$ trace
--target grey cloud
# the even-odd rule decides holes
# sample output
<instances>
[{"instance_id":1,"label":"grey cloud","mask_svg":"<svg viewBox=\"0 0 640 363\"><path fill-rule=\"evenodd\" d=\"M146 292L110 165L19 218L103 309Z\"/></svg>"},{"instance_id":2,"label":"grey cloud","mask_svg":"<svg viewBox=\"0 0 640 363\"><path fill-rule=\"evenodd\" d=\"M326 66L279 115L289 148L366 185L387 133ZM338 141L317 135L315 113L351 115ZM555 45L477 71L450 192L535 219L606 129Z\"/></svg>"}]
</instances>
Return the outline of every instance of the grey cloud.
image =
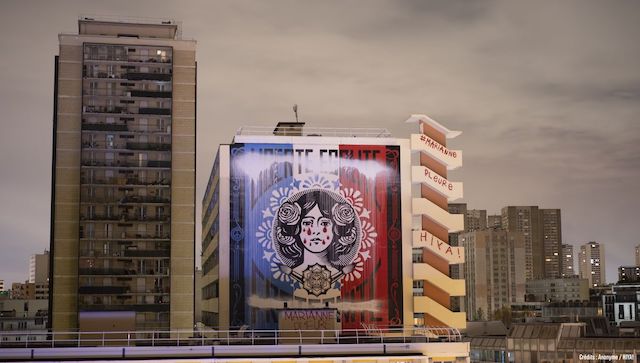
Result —
<instances>
[{"instance_id":1,"label":"grey cloud","mask_svg":"<svg viewBox=\"0 0 640 363\"><path fill-rule=\"evenodd\" d=\"M198 40L198 123L197 196L202 196L218 144L229 142L238 126L246 125L273 126L276 121L293 119L291 104L298 103L302 119L316 127L387 127L399 138L414 132L415 126L402 123L412 113L427 113L450 128L464 131L450 146L464 150L464 167L450 176L465 181L466 200L472 208L485 208L495 213L506 204L532 204L562 208L568 243L598 239L618 247L606 250L612 261L624 261L637 237L628 218L640 200L634 184L640 178L639 153L640 82L637 61L640 57L638 2L569 1L565 2L461 1L209 1L167 2L169 1L60 1L54 6L45 1L5 1L0 16L0 31L15 35L0 38L1 49L12 49L0 58L0 118L7 127L0 136L2 151L2 215L13 216L10 224L0 224L3 247L16 240L36 252L47 246L48 214L42 211L33 215L12 195L33 195L29 202L46 211L49 197L53 56L57 51L57 33L77 31L76 18L81 14L145 16L155 18L172 18L182 21L184 36ZM10 227L29 218L37 234ZM0 276L9 274L7 257L0 255ZM9 258L26 261L28 253L22 250ZM593 221L616 216L606 227ZM601 206L597 211L589 208L594 199ZM606 171L603 176L593 176L593 169ZM612 277L616 262L608 263Z\"/></svg>"}]
</instances>

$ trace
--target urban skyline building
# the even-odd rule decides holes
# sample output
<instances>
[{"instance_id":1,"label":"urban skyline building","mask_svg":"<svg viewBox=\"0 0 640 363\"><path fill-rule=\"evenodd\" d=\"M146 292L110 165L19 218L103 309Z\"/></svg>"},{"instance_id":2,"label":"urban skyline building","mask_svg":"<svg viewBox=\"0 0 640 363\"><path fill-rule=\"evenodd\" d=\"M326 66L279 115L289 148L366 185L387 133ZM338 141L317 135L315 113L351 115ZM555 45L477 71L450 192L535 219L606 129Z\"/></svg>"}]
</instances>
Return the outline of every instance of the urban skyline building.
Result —
<instances>
[{"instance_id":1,"label":"urban skyline building","mask_svg":"<svg viewBox=\"0 0 640 363\"><path fill-rule=\"evenodd\" d=\"M541 216L540 218L542 231L541 236L543 239L544 277L546 279L556 279L562 277L562 264L563 260L561 256L562 235L561 220L561 209L539 209Z\"/></svg>"},{"instance_id":2,"label":"urban skyline building","mask_svg":"<svg viewBox=\"0 0 640 363\"><path fill-rule=\"evenodd\" d=\"M502 216L500 215L489 215L487 218L487 227L490 228L498 229L502 229Z\"/></svg>"},{"instance_id":3,"label":"urban skyline building","mask_svg":"<svg viewBox=\"0 0 640 363\"><path fill-rule=\"evenodd\" d=\"M619 266L618 269L618 283L640 283L640 266Z\"/></svg>"},{"instance_id":4,"label":"urban skyline building","mask_svg":"<svg viewBox=\"0 0 640 363\"><path fill-rule=\"evenodd\" d=\"M606 284L605 253L605 248L603 244L592 241L580 246L579 265L579 271L580 277L588 280L590 289L592 287L602 286Z\"/></svg>"},{"instance_id":5,"label":"urban skyline building","mask_svg":"<svg viewBox=\"0 0 640 363\"><path fill-rule=\"evenodd\" d=\"M574 246L570 244L562 244L562 249L561 253L562 259L562 277L569 277L578 276L575 272L574 266Z\"/></svg>"},{"instance_id":6,"label":"urban skyline building","mask_svg":"<svg viewBox=\"0 0 640 363\"><path fill-rule=\"evenodd\" d=\"M505 306L514 303L525 303L525 272L523 268L526 258L526 250L524 237L522 232L515 232L493 229L485 229L461 234L458 239L465 250L464 278L466 287L465 305L467 320L490 319L493 313Z\"/></svg>"},{"instance_id":7,"label":"urban skyline building","mask_svg":"<svg viewBox=\"0 0 640 363\"><path fill-rule=\"evenodd\" d=\"M465 216L465 232L469 232L478 230L482 230L487 228L487 211L478 209L472 209L466 211Z\"/></svg>"},{"instance_id":8,"label":"urban skyline building","mask_svg":"<svg viewBox=\"0 0 640 363\"><path fill-rule=\"evenodd\" d=\"M635 248L635 266L640 266L640 244L638 244Z\"/></svg>"},{"instance_id":9,"label":"urban skyline building","mask_svg":"<svg viewBox=\"0 0 640 363\"><path fill-rule=\"evenodd\" d=\"M43 254L31 254L29 262L29 283L48 284L49 276L49 263L50 257L49 253L46 249Z\"/></svg>"},{"instance_id":10,"label":"urban skyline building","mask_svg":"<svg viewBox=\"0 0 640 363\"><path fill-rule=\"evenodd\" d=\"M394 138L385 130L303 128L303 123L280 123L275 129L241 128L230 145L221 145L216 156L203 201L202 277L203 321L206 325L222 329L231 326L247 325L252 328L283 328L282 313L275 309L292 309L302 314L332 314L333 309L340 313L338 329L356 329L365 326L420 326L465 327L464 313L452 311L450 298L464 295L464 281L450 278L449 265L464 262L463 249L449 244L449 233L464 230L464 216L451 214L448 201L461 197L461 183L446 181L446 169L461 166L461 151L446 149L446 139L458 135L430 119L411 117L419 122L421 132L408 139ZM317 233L328 240L328 247L309 247ZM342 238L344 245L339 251L324 253L332 250L332 238ZM356 254L352 255L349 242L354 238L361 241ZM411 149L420 156L421 165L411 165ZM344 220L336 219L337 208L344 209L345 215L355 216ZM335 282L311 283L310 277L322 281L335 275ZM333 263L324 256L338 256L349 253ZM375 300L384 303L376 308L366 308ZM335 227L316 228L315 222ZM421 193L412 193L412 184ZM314 324L311 318L304 324Z\"/></svg>"},{"instance_id":11,"label":"urban skyline building","mask_svg":"<svg viewBox=\"0 0 640 363\"><path fill-rule=\"evenodd\" d=\"M509 231L516 231L524 233L526 252L525 272L527 280L549 278L557 278L561 276L562 267L561 250L561 209L541 209L537 206L507 206L502 209L502 228Z\"/></svg>"},{"instance_id":12,"label":"urban skyline building","mask_svg":"<svg viewBox=\"0 0 640 363\"><path fill-rule=\"evenodd\" d=\"M180 39L180 28L175 21L131 20L114 21L85 17L78 20L78 34L59 34L59 55L55 57L54 119L51 235L50 321L53 331L111 329L163 330L192 329L194 320L195 202L195 132L196 80L195 41Z\"/></svg>"},{"instance_id":13,"label":"urban skyline building","mask_svg":"<svg viewBox=\"0 0 640 363\"><path fill-rule=\"evenodd\" d=\"M526 282L526 289L527 301L534 302L566 302L589 301L589 284L588 280L576 277L568 277L566 278L531 280Z\"/></svg>"}]
</instances>

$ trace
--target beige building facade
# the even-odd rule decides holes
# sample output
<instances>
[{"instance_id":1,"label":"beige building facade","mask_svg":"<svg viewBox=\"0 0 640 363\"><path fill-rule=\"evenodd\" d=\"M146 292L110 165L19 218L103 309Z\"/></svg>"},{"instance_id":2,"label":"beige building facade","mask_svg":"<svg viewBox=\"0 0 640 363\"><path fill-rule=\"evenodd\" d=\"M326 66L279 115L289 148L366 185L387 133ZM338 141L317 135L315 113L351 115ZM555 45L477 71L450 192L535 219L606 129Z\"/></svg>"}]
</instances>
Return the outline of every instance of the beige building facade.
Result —
<instances>
[{"instance_id":1,"label":"beige building facade","mask_svg":"<svg viewBox=\"0 0 640 363\"><path fill-rule=\"evenodd\" d=\"M593 241L580 246L579 265L579 271L580 277L589 281L589 288L606 285L605 266L605 249L603 244Z\"/></svg>"},{"instance_id":2,"label":"beige building facade","mask_svg":"<svg viewBox=\"0 0 640 363\"><path fill-rule=\"evenodd\" d=\"M459 239L465 250L466 260L464 266L464 276L466 287L465 306L468 320L481 320L489 318L497 310L510 304L524 302L525 292L525 272L522 267L525 261L525 243L523 233L491 229L460 234Z\"/></svg>"},{"instance_id":3,"label":"beige building facade","mask_svg":"<svg viewBox=\"0 0 640 363\"><path fill-rule=\"evenodd\" d=\"M92 18L83 18L78 21L79 34L59 34L59 53L55 61L55 82L51 242L51 328L55 331L72 331L90 327L82 324L83 319L90 321L95 313L111 315L128 321L119 323L139 329L184 329L193 327L195 208L195 134L196 82L195 41L180 39L180 30L174 21L104 21Z\"/></svg>"}]
</instances>

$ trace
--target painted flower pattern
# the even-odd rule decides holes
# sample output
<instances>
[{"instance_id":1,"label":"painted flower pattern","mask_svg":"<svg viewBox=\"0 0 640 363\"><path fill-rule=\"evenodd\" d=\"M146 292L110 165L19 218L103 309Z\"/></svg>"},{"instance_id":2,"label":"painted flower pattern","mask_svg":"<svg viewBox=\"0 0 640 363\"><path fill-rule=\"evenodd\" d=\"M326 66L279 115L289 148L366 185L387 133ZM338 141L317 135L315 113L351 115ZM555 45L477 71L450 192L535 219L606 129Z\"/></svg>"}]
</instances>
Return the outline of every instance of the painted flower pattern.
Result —
<instances>
[{"instance_id":1,"label":"painted flower pattern","mask_svg":"<svg viewBox=\"0 0 640 363\"><path fill-rule=\"evenodd\" d=\"M338 225L344 226L351 223L355 218L355 213L352 207L347 203L341 203L333 206L332 213L333 217Z\"/></svg>"},{"instance_id":2,"label":"painted flower pattern","mask_svg":"<svg viewBox=\"0 0 640 363\"><path fill-rule=\"evenodd\" d=\"M283 266L283 264L277 256L278 255L274 253L272 259L270 263L270 269L274 278L279 281L287 282L291 282L292 280L290 276L286 273L282 271L281 266Z\"/></svg>"},{"instance_id":3,"label":"painted flower pattern","mask_svg":"<svg viewBox=\"0 0 640 363\"><path fill-rule=\"evenodd\" d=\"M299 221L301 214L300 207L294 204L286 202L288 203L283 203L280 207L278 211L278 218L281 223L288 225L295 225Z\"/></svg>"},{"instance_id":4,"label":"painted flower pattern","mask_svg":"<svg viewBox=\"0 0 640 363\"><path fill-rule=\"evenodd\" d=\"M350 281L355 281L361 278L364 270L364 259L362 254L359 254L354 261L352 267L351 271L346 273L343 280L347 281L352 282Z\"/></svg>"},{"instance_id":5,"label":"painted flower pattern","mask_svg":"<svg viewBox=\"0 0 640 363\"><path fill-rule=\"evenodd\" d=\"M258 227L258 231L256 232L256 236L260 245L265 249L269 250L273 249L272 238L272 225L273 219L269 218L264 220L262 224Z\"/></svg>"},{"instance_id":6,"label":"painted flower pattern","mask_svg":"<svg viewBox=\"0 0 640 363\"><path fill-rule=\"evenodd\" d=\"M378 235L373 225L367 220L362 220L362 249L368 249L374 245L376 241Z\"/></svg>"},{"instance_id":7,"label":"painted flower pattern","mask_svg":"<svg viewBox=\"0 0 640 363\"><path fill-rule=\"evenodd\" d=\"M353 188L345 188L340 190L340 194L349 202L359 215L363 210L364 204L362 195L360 191Z\"/></svg>"},{"instance_id":8,"label":"painted flower pattern","mask_svg":"<svg viewBox=\"0 0 640 363\"><path fill-rule=\"evenodd\" d=\"M328 189L332 190L336 187L329 178L323 175L314 174L308 178L302 181L301 185L301 189L310 189L315 188Z\"/></svg>"},{"instance_id":9,"label":"painted flower pattern","mask_svg":"<svg viewBox=\"0 0 640 363\"><path fill-rule=\"evenodd\" d=\"M288 198L290 194L289 192L290 190L289 188L281 187L274 189L270 198L270 208L274 210L276 209L285 202Z\"/></svg>"}]
</instances>

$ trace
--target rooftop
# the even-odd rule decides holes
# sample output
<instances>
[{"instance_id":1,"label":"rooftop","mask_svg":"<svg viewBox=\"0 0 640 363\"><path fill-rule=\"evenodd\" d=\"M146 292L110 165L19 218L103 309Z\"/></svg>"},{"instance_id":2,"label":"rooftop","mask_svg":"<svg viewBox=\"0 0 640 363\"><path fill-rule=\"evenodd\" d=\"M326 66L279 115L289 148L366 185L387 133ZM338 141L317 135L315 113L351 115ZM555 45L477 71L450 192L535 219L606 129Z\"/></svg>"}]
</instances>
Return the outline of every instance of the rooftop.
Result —
<instances>
[{"instance_id":1,"label":"rooftop","mask_svg":"<svg viewBox=\"0 0 640 363\"><path fill-rule=\"evenodd\" d=\"M79 34L88 35L101 35L122 37L120 36L143 38L176 39L181 39L181 28L180 23L172 19L162 19L131 17L118 17L83 15L78 19L78 28Z\"/></svg>"},{"instance_id":2,"label":"rooftop","mask_svg":"<svg viewBox=\"0 0 640 363\"><path fill-rule=\"evenodd\" d=\"M290 128L291 132L289 133L283 129L276 132L273 126L247 126L239 128L236 132L236 136L283 136L336 137L356 137L379 138L389 138L393 135L385 128L334 128L310 127ZM294 125L296 123L287 123L287 126Z\"/></svg>"}]
</instances>

